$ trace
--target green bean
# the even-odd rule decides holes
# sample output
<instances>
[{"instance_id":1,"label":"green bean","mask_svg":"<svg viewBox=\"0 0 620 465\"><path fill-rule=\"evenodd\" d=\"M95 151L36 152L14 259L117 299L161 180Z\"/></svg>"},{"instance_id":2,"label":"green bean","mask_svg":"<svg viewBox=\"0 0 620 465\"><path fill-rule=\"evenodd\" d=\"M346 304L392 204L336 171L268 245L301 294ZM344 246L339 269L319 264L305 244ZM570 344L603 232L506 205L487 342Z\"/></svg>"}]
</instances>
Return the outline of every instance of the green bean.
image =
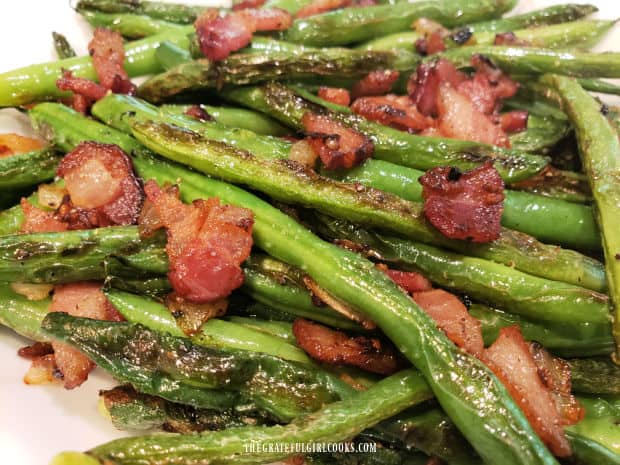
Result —
<instances>
[{"instance_id":1,"label":"green bean","mask_svg":"<svg viewBox=\"0 0 620 465\"><path fill-rule=\"evenodd\" d=\"M283 341L278 338L244 326L220 319L210 319L201 327L199 332L191 337L193 343L206 347L239 349L262 353L294 362L313 364L308 356L301 350L295 346ZM129 322L142 324L153 331L165 332L178 337L184 337L183 332L179 329L173 316L165 306L153 300L124 292L114 291L107 291L106 295L110 301Z\"/></svg>"},{"instance_id":2,"label":"green bean","mask_svg":"<svg viewBox=\"0 0 620 465\"><path fill-rule=\"evenodd\" d=\"M60 59L70 58L76 56L76 52L75 51L65 36L61 34L56 32L52 32L52 36L55 50L58 57Z\"/></svg>"},{"instance_id":3,"label":"green bean","mask_svg":"<svg viewBox=\"0 0 620 465\"><path fill-rule=\"evenodd\" d=\"M37 341L44 341L48 339L40 330L40 324L48 312L51 304L51 298L46 298L39 300L31 300L18 293L13 289L11 284L5 283L0 283L0 324L8 327L17 333L27 338Z\"/></svg>"},{"instance_id":4,"label":"green bean","mask_svg":"<svg viewBox=\"0 0 620 465\"><path fill-rule=\"evenodd\" d=\"M199 107L206 111L209 116L219 123L230 128L240 128L248 130L260 135L281 136L291 134L289 130L273 119L261 113L237 107L223 106L216 106L201 104ZM181 105L164 105L161 109L165 112L183 114L190 106Z\"/></svg>"},{"instance_id":5,"label":"green bean","mask_svg":"<svg viewBox=\"0 0 620 465\"><path fill-rule=\"evenodd\" d=\"M344 49L318 49L301 53L275 52L267 54L249 53L235 54L220 62L212 62L206 59L200 59L181 64L161 74L151 78L140 86L138 92L141 97L153 103L159 103L171 97L184 92L212 88L220 88L225 85L244 85L278 79L296 79L332 76L359 78L378 68L394 68L402 70L414 70L420 60L413 53L408 57L390 52L369 52Z\"/></svg>"},{"instance_id":6,"label":"green bean","mask_svg":"<svg viewBox=\"0 0 620 465\"><path fill-rule=\"evenodd\" d=\"M586 78L593 77L620 77L620 53L613 52L599 53L559 51L543 48L508 46L470 46L450 49L438 55L443 57L455 63L458 67L470 66L471 57L477 53L486 57L503 70L510 73L529 74L560 73L564 75Z\"/></svg>"},{"instance_id":7,"label":"green bean","mask_svg":"<svg viewBox=\"0 0 620 465\"><path fill-rule=\"evenodd\" d=\"M566 120L557 119L549 116L539 116L531 113L528 117L527 128L523 131L511 135L510 140L512 149L528 152L533 152L546 153L569 134L571 129Z\"/></svg>"},{"instance_id":8,"label":"green bean","mask_svg":"<svg viewBox=\"0 0 620 465\"><path fill-rule=\"evenodd\" d=\"M603 80L588 78L581 78L577 80L583 88L589 91L615 95L620 95L620 86Z\"/></svg>"},{"instance_id":9,"label":"green bean","mask_svg":"<svg viewBox=\"0 0 620 465\"><path fill-rule=\"evenodd\" d=\"M600 250L600 240L598 230L591 207L519 191L506 190L502 223L505 227L527 233L544 242L561 244L565 246L589 250ZM322 173L350 183L359 183L392 193L407 200L422 201L422 187L417 180L424 172L378 160L369 160L360 166L340 173L330 173L324 170Z\"/></svg>"},{"instance_id":10,"label":"green bean","mask_svg":"<svg viewBox=\"0 0 620 465\"><path fill-rule=\"evenodd\" d=\"M585 418L577 424L567 427L566 429L569 436L578 435L587 440L593 441L604 449L592 447L586 449L586 444L578 444L576 452L585 454L601 457L601 462L585 462L588 463L599 463L612 464L616 465L620 463L620 430L617 423L620 419L620 411L618 397L612 397L607 400L600 398L588 398L580 397L579 400L581 404L585 406L586 414ZM582 448L586 450L581 451Z\"/></svg>"},{"instance_id":11,"label":"green bean","mask_svg":"<svg viewBox=\"0 0 620 465\"><path fill-rule=\"evenodd\" d=\"M563 4L551 6L540 10L535 10L519 15L492 20L484 22L478 22L468 26L473 32L486 31L509 31L548 24L554 24L567 22L576 20L589 15L598 11L598 9L595 5L585 4Z\"/></svg>"},{"instance_id":12,"label":"green bean","mask_svg":"<svg viewBox=\"0 0 620 465\"><path fill-rule=\"evenodd\" d=\"M507 266L489 261L445 251L438 248L408 240L365 231L356 226L339 219L332 219L316 215L316 219L322 223L321 232L331 240L347 240L360 245L367 255L383 261L397 263L399 267L414 269L441 286L463 292L476 300L488 303L513 313L537 320L563 324L578 324L588 323L594 326L609 326L610 317L607 296L580 287L532 276Z\"/></svg>"},{"instance_id":13,"label":"green bean","mask_svg":"<svg viewBox=\"0 0 620 465\"><path fill-rule=\"evenodd\" d=\"M126 38L135 39L140 39L162 33L171 33L181 35L185 35L189 32L188 27L174 23L160 20L156 20L149 17L132 14L114 14L104 13L97 11L77 10L93 27L104 27L118 32Z\"/></svg>"},{"instance_id":14,"label":"green bean","mask_svg":"<svg viewBox=\"0 0 620 465\"><path fill-rule=\"evenodd\" d=\"M255 441L266 445L280 443L336 442L350 439L368 427L424 399L428 391L421 377L414 372L404 371L386 379L369 389L349 399L334 403L326 406L316 413L298 418L286 426L236 428L218 432L193 435L155 435L117 440L90 450L89 454L102 460L107 459L122 465L141 462L158 461L163 465L181 461L207 460L220 464L263 463L287 457L292 453L273 450L269 452L261 447L258 451L244 451L243 445L249 441Z\"/></svg>"},{"instance_id":15,"label":"green bean","mask_svg":"<svg viewBox=\"0 0 620 465\"><path fill-rule=\"evenodd\" d=\"M156 51L156 59L164 70L168 70L173 68L192 59L191 54L186 50L168 41L163 41Z\"/></svg>"},{"instance_id":16,"label":"green bean","mask_svg":"<svg viewBox=\"0 0 620 465\"><path fill-rule=\"evenodd\" d=\"M580 359L568 359L572 375L571 377L572 389L576 392L588 394L620 394L620 367L612 362L610 358L588 359Z\"/></svg>"},{"instance_id":17,"label":"green bean","mask_svg":"<svg viewBox=\"0 0 620 465\"><path fill-rule=\"evenodd\" d=\"M616 183L620 175L620 142L617 133L601 112L600 104L595 100L574 80L558 76L546 76L545 81L560 94L566 111L575 129L579 146L581 158L591 186L595 202L595 215L600 227L605 258L609 293L614 309L614 335L616 339L617 353L620 357L620 242L618 218L617 214L620 203L620 191Z\"/></svg>"},{"instance_id":18,"label":"green bean","mask_svg":"<svg viewBox=\"0 0 620 465\"><path fill-rule=\"evenodd\" d=\"M211 141L194 133L164 124L135 122L133 126L135 135L145 146L166 157L189 165L207 174L235 182L249 185L281 201L295 203L320 209L324 213L358 223L376 227L426 243L448 247L467 254L500 262L513 264L517 269L544 277L599 290L605 286L600 263L573 251L560 249L539 243L529 236L509 230L504 230L499 240L486 244L473 244L450 240L439 236L424 220L420 205L400 199L383 192L348 184L337 183L284 160L259 159L251 154L217 142ZM527 243L527 255L523 247ZM549 266L542 265L545 260Z\"/></svg>"},{"instance_id":19,"label":"green bean","mask_svg":"<svg viewBox=\"0 0 620 465\"><path fill-rule=\"evenodd\" d=\"M105 413L117 429L135 431L147 431L157 429L163 429L169 432L189 433L210 430L208 431L244 426L248 424L263 424L265 419L255 416L247 416L237 412L201 409L174 403L155 396L136 392L133 388L125 386L119 386L112 389L99 392L100 404L105 409Z\"/></svg>"},{"instance_id":20,"label":"green bean","mask_svg":"<svg viewBox=\"0 0 620 465\"><path fill-rule=\"evenodd\" d=\"M63 70L70 70L75 76L91 79L97 78L90 56L84 56L65 59L47 63L33 65L0 74L0 107L16 106L62 96L67 94L59 91L56 86L56 80L61 77ZM160 72L161 68L155 57L155 52L160 43L167 40L181 47L187 47L189 44L186 35L173 32L166 32L140 40L128 43L125 47L125 68L130 76L138 76Z\"/></svg>"},{"instance_id":21,"label":"green bean","mask_svg":"<svg viewBox=\"0 0 620 465\"><path fill-rule=\"evenodd\" d=\"M375 37L408 30L414 20L423 17L435 20L447 27L452 27L497 17L514 6L514 1L486 0L462 1L439 0L441 1L420 1L412 3L404 3L337 10L305 18L297 19L290 28L282 33L282 38L287 41L313 46L327 46L342 45L365 41Z\"/></svg>"},{"instance_id":22,"label":"green bean","mask_svg":"<svg viewBox=\"0 0 620 465\"><path fill-rule=\"evenodd\" d=\"M422 170L426 170L439 166L455 166L466 171L488 160L495 160L495 165L506 182L511 183L526 179L540 172L547 164L547 159L540 156L507 150L478 143L444 138L427 137L412 135L365 119L360 116L348 113L346 107L340 107L343 111L328 110L329 106L319 99L310 102L309 96L277 83L271 83L260 87L235 89L224 93L225 98L266 114L297 130L303 130L302 117L308 111L326 114L344 124L360 131L370 137L374 144L374 158Z\"/></svg>"},{"instance_id":23,"label":"green bean","mask_svg":"<svg viewBox=\"0 0 620 465\"><path fill-rule=\"evenodd\" d=\"M279 421L288 421L306 412L313 412L326 403L333 402L350 392L352 388L330 375L309 365L287 361L263 354L241 350L209 348L197 345L187 339L156 332L139 325L73 317L67 314L55 312L47 315L40 326L45 334L75 347L121 382L131 384L140 392L160 396L168 400L200 408L243 411L255 409Z\"/></svg>"},{"instance_id":24,"label":"green bean","mask_svg":"<svg viewBox=\"0 0 620 465\"><path fill-rule=\"evenodd\" d=\"M205 7L184 5L166 2L138 0L124 1L126 0L79 0L75 8L79 11L84 10L92 10L107 13L128 13L148 16L155 19L173 22L174 23L189 24L193 23L199 14L204 11Z\"/></svg>"},{"instance_id":25,"label":"green bean","mask_svg":"<svg viewBox=\"0 0 620 465\"><path fill-rule=\"evenodd\" d=\"M567 357L608 355L613 352L614 343L610 325L572 324L550 323L526 319L518 315L505 312L478 304L473 304L470 308L470 314L479 320L481 324L485 345L491 345L497 338L501 328L518 324L526 340L536 341L541 343L548 350L560 356Z\"/></svg>"},{"instance_id":26,"label":"green bean","mask_svg":"<svg viewBox=\"0 0 620 465\"><path fill-rule=\"evenodd\" d=\"M34 186L54 178L55 174L56 168L61 158L52 148L45 148L29 152L17 154L0 158L0 190L16 190L22 188Z\"/></svg>"}]
</instances>

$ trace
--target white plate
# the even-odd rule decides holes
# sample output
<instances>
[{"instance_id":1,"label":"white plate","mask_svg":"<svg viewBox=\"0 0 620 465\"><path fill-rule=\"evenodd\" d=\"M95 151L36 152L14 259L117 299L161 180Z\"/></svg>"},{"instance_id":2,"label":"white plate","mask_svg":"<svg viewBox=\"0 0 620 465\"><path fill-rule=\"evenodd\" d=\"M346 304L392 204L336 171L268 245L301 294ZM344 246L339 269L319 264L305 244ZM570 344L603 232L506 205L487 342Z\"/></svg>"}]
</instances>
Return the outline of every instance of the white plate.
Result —
<instances>
[{"instance_id":1,"label":"white plate","mask_svg":"<svg viewBox=\"0 0 620 465\"><path fill-rule=\"evenodd\" d=\"M99 389L111 387L115 383L101 370L95 370L84 385L74 391L67 391L58 386L25 386L21 379L29 366L29 362L16 356L17 349L27 344L26 340L18 337L4 328L0 328L0 361L2 365L0 372L0 445L1 463L9 465L45 465L58 452L65 450L84 450L126 434L114 429L108 421L97 413L97 393ZM2 0L2 26L0 30L0 72L27 65L55 59L50 32L57 31L66 35L79 53L85 53L90 34L90 27L69 7L69 0ZM25 134L29 131L28 119L11 110L1 110L0 115L0 132L16 131ZM602 18L620 18L620 6L616 0L589 0L601 10L598 16ZM600 46L599 50L620 50L620 27L616 26ZM562 2L547 0L522 0L515 12L521 12ZM204 0L193 3L212 4L223 2Z\"/></svg>"}]
</instances>

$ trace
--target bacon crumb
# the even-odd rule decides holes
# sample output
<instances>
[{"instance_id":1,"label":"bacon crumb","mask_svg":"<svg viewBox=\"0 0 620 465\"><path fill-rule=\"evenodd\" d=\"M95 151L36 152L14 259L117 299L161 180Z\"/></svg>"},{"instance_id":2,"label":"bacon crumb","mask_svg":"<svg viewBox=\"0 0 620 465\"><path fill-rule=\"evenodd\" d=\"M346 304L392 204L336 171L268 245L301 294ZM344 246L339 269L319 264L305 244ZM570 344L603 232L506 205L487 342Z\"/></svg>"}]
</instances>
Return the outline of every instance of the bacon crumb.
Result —
<instances>
[{"instance_id":1,"label":"bacon crumb","mask_svg":"<svg viewBox=\"0 0 620 465\"><path fill-rule=\"evenodd\" d=\"M63 178L69 195L57 211L56 217L69 224L69 229L81 229L113 225L123 225L136 224L144 198L141 186L133 171L133 167L130 159L117 145L83 142L62 159L56 173Z\"/></svg>"},{"instance_id":2,"label":"bacon crumb","mask_svg":"<svg viewBox=\"0 0 620 465\"><path fill-rule=\"evenodd\" d=\"M351 101L351 97L349 91L345 89L341 88L327 87L321 86L318 91L318 96L322 99L335 104L343 106L349 106Z\"/></svg>"},{"instance_id":3,"label":"bacon crumb","mask_svg":"<svg viewBox=\"0 0 620 465\"><path fill-rule=\"evenodd\" d=\"M508 133L514 133L522 131L528 128L527 127L529 112L522 110L513 111L501 114L500 119L500 123L502 130Z\"/></svg>"},{"instance_id":4,"label":"bacon crumb","mask_svg":"<svg viewBox=\"0 0 620 465\"><path fill-rule=\"evenodd\" d=\"M407 96L385 95L387 96L367 97L357 98L351 107L353 111L369 120L374 121L401 130L407 131L413 133L417 133L432 127L436 124L434 120L420 113Z\"/></svg>"},{"instance_id":5,"label":"bacon crumb","mask_svg":"<svg viewBox=\"0 0 620 465\"><path fill-rule=\"evenodd\" d=\"M444 331L451 341L471 354L478 357L482 354L484 346L481 330L480 322L475 318L470 315L465 306L456 296L442 289L435 289L421 292L414 292L412 296L415 301L436 323L439 328Z\"/></svg>"},{"instance_id":6,"label":"bacon crumb","mask_svg":"<svg viewBox=\"0 0 620 465\"><path fill-rule=\"evenodd\" d=\"M279 31L287 29L291 26L293 18L287 11L278 8L268 9L256 9L250 8L237 10L222 17L216 9L208 9L198 17L194 24L202 53L211 61L220 61L226 58L233 52L241 49L250 43L254 32L259 31Z\"/></svg>"},{"instance_id":7,"label":"bacon crumb","mask_svg":"<svg viewBox=\"0 0 620 465\"><path fill-rule=\"evenodd\" d=\"M191 105L184 113L185 115L191 117L200 121L213 121L214 119L202 106L198 105Z\"/></svg>"},{"instance_id":8,"label":"bacon crumb","mask_svg":"<svg viewBox=\"0 0 620 465\"><path fill-rule=\"evenodd\" d=\"M161 224L167 228L168 238L166 248L170 263L169 279L176 293L192 303L212 302L226 297L243 283L244 275L240 265L249 255L252 247L253 213L249 210L228 205L220 205L217 198L196 201L191 205L186 205L179 200L175 189L162 190L154 181L149 181L145 186L146 194L160 218Z\"/></svg>"},{"instance_id":9,"label":"bacon crumb","mask_svg":"<svg viewBox=\"0 0 620 465\"><path fill-rule=\"evenodd\" d=\"M563 421L557 410L554 400L549 390L542 381L539 375L539 370L530 352L530 348L524 339L518 326L511 326L500 330L499 338L484 352L482 359L496 376L502 381L515 401L523 411L528 420L541 439L557 457L566 457L571 455L571 449L562 427Z\"/></svg>"},{"instance_id":10,"label":"bacon crumb","mask_svg":"<svg viewBox=\"0 0 620 465\"><path fill-rule=\"evenodd\" d=\"M445 236L451 239L466 240L474 242L489 242L498 238L501 230L501 217L503 212L504 188L503 180L490 162L462 174L457 168L440 167L427 171L419 180L423 187L424 213L427 219Z\"/></svg>"},{"instance_id":11,"label":"bacon crumb","mask_svg":"<svg viewBox=\"0 0 620 465\"><path fill-rule=\"evenodd\" d=\"M368 137L329 118L328 116L307 112L301 119L309 142L327 169L351 168L360 164L372 155L375 146Z\"/></svg>"},{"instance_id":12,"label":"bacon crumb","mask_svg":"<svg viewBox=\"0 0 620 465\"><path fill-rule=\"evenodd\" d=\"M343 332L334 330L327 327L298 317L293 324L293 332L300 347L313 359L333 365L351 365L375 373L387 375L392 374L402 367L402 361L395 349L383 343L378 339L362 336L350 337Z\"/></svg>"},{"instance_id":13,"label":"bacon crumb","mask_svg":"<svg viewBox=\"0 0 620 465\"><path fill-rule=\"evenodd\" d=\"M394 84L398 79L400 75L400 72L395 70L376 70L371 72L353 85L351 94L354 99L359 97L368 96L376 96L385 94L391 91Z\"/></svg>"},{"instance_id":14,"label":"bacon crumb","mask_svg":"<svg viewBox=\"0 0 620 465\"><path fill-rule=\"evenodd\" d=\"M494 45L507 46L529 46L531 45L528 41L517 38L513 31L509 31L507 32L497 33L494 39Z\"/></svg>"},{"instance_id":15,"label":"bacon crumb","mask_svg":"<svg viewBox=\"0 0 620 465\"><path fill-rule=\"evenodd\" d=\"M129 80L129 77L123 66L125 57L125 53L121 34L106 28L96 28L92 38L88 45L88 49L93 61L93 65L97 74L99 82L103 87L117 93L133 95L136 89L135 85Z\"/></svg>"}]
</instances>

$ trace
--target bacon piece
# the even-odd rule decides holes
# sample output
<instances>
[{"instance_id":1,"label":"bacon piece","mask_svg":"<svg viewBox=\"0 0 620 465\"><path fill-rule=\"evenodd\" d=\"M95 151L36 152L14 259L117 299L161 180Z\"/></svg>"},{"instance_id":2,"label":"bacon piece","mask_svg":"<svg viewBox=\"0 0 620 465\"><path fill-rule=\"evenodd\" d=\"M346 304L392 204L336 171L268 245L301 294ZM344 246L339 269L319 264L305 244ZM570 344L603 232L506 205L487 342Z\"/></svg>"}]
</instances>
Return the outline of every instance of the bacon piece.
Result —
<instances>
[{"instance_id":1,"label":"bacon piece","mask_svg":"<svg viewBox=\"0 0 620 465\"><path fill-rule=\"evenodd\" d=\"M471 354L478 357L482 354L484 346L481 330L480 322L469 314L466 307L456 296L442 289L435 289L433 290L418 292L414 292L412 296L415 301L436 323L439 328L444 331L451 341Z\"/></svg>"},{"instance_id":2,"label":"bacon piece","mask_svg":"<svg viewBox=\"0 0 620 465\"><path fill-rule=\"evenodd\" d=\"M352 95L354 99L359 97L383 95L391 91L393 85L398 79L400 75L400 72L395 70L376 70L371 72L353 85L352 90Z\"/></svg>"},{"instance_id":3,"label":"bacon piece","mask_svg":"<svg viewBox=\"0 0 620 465\"><path fill-rule=\"evenodd\" d=\"M233 5L232 8L233 11L237 11L252 8L258 8L262 6L265 2L265 0L244 0L240 2Z\"/></svg>"},{"instance_id":4,"label":"bacon piece","mask_svg":"<svg viewBox=\"0 0 620 465\"><path fill-rule=\"evenodd\" d=\"M443 167L438 167L426 172L419 180L423 187L424 213L426 217L442 234L451 239L468 240L475 242L488 242L498 238L501 230L501 218L503 210L504 190L504 181L490 162L462 174L457 168Z\"/></svg>"},{"instance_id":5,"label":"bacon piece","mask_svg":"<svg viewBox=\"0 0 620 465\"><path fill-rule=\"evenodd\" d=\"M116 145L87 142L82 142L71 152L63 158L56 173L63 178L70 197L59 209L57 216L68 222L71 229L100 226L133 224L137 221L143 201L143 193L139 182L134 174L130 158Z\"/></svg>"},{"instance_id":6,"label":"bacon piece","mask_svg":"<svg viewBox=\"0 0 620 465\"><path fill-rule=\"evenodd\" d=\"M411 75L407 85L408 94L412 101L423 115L430 116L437 116L439 112L437 103L440 85L444 82L455 88L468 78L465 74L457 70L455 66L448 60L442 58L433 62L420 64L415 73Z\"/></svg>"},{"instance_id":7,"label":"bacon piece","mask_svg":"<svg viewBox=\"0 0 620 465\"><path fill-rule=\"evenodd\" d=\"M327 169L350 168L357 166L372 155L375 146L368 137L351 128L346 127L324 115L308 112L302 117L302 122L309 141Z\"/></svg>"},{"instance_id":8,"label":"bacon piece","mask_svg":"<svg viewBox=\"0 0 620 465\"><path fill-rule=\"evenodd\" d=\"M18 350L18 356L25 358L32 360L36 358L48 355L53 354L53 349L50 343L36 342L28 346L23 347Z\"/></svg>"},{"instance_id":9,"label":"bacon piece","mask_svg":"<svg viewBox=\"0 0 620 465\"><path fill-rule=\"evenodd\" d=\"M499 45L508 46L512 45L521 46L529 46L531 45L528 41L517 38L513 31L507 31L509 32L496 33L494 40L494 45Z\"/></svg>"},{"instance_id":10,"label":"bacon piece","mask_svg":"<svg viewBox=\"0 0 620 465\"><path fill-rule=\"evenodd\" d=\"M55 381L61 376L56 365L54 354L48 354L34 359L28 371L23 378L24 383L30 385L37 385L50 383Z\"/></svg>"},{"instance_id":11,"label":"bacon piece","mask_svg":"<svg viewBox=\"0 0 620 465\"><path fill-rule=\"evenodd\" d=\"M185 115L191 117L200 121L213 121L214 119L202 106L198 105L191 105L184 113Z\"/></svg>"},{"instance_id":12,"label":"bacon piece","mask_svg":"<svg viewBox=\"0 0 620 465\"><path fill-rule=\"evenodd\" d=\"M20 203L24 216L24 220L20 228L21 233L57 232L67 231L68 227L68 224L56 218L53 212L43 210L34 206L24 198L22 198Z\"/></svg>"},{"instance_id":13,"label":"bacon piece","mask_svg":"<svg viewBox=\"0 0 620 465\"><path fill-rule=\"evenodd\" d=\"M408 293L413 293L418 292L429 291L433 288L431 282L425 277L419 273L415 272L410 272L390 269L386 267L385 269L381 268L394 282Z\"/></svg>"},{"instance_id":14,"label":"bacon piece","mask_svg":"<svg viewBox=\"0 0 620 465\"><path fill-rule=\"evenodd\" d=\"M367 119L401 130L417 133L435 125L434 120L421 114L407 96L386 95L378 97L364 97L356 99L351 108L354 112L365 117Z\"/></svg>"},{"instance_id":15,"label":"bacon piece","mask_svg":"<svg viewBox=\"0 0 620 465\"><path fill-rule=\"evenodd\" d=\"M304 319L298 318L293 322L293 332L300 347L313 359L330 364L355 366L370 372L387 375L392 374L402 367L402 362L396 351L391 347L387 346L378 339L361 336L355 337L350 337L344 333Z\"/></svg>"},{"instance_id":16,"label":"bacon piece","mask_svg":"<svg viewBox=\"0 0 620 465\"><path fill-rule=\"evenodd\" d=\"M261 31L286 30L292 23L292 16L286 10L275 9L242 9L224 16L220 16L217 10L209 9L199 16L194 24L202 53L209 59L213 61L219 61L224 59L234 52L248 45L251 41L254 32Z\"/></svg>"},{"instance_id":17,"label":"bacon piece","mask_svg":"<svg viewBox=\"0 0 620 465\"><path fill-rule=\"evenodd\" d=\"M437 98L437 106L439 118L438 126L440 133L446 137L479 142L504 147L510 147L510 140L500 126L493 123L490 118L480 111L472 101L446 83L440 83Z\"/></svg>"},{"instance_id":18,"label":"bacon piece","mask_svg":"<svg viewBox=\"0 0 620 465\"><path fill-rule=\"evenodd\" d=\"M190 302L199 303L212 302L227 296L243 283L244 276L240 264L249 256L252 246L252 237L253 215L251 211L243 208L219 204L217 197L206 201L196 201L191 205L184 204L179 200L175 190L162 191L154 181L149 181L145 187L147 198L154 205L163 225L167 228L168 238L166 248L170 261L170 269L168 276L175 292Z\"/></svg>"},{"instance_id":19,"label":"bacon piece","mask_svg":"<svg viewBox=\"0 0 620 465\"><path fill-rule=\"evenodd\" d=\"M515 110L510 112L504 113L500 116L500 123L502 130L508 133L513 133L522 131L526 129L529 115L528 111L522 110Z\"/></svg>"},{"instance_id":20,"label":"bacon piece","mask_svg":"<svg viewBox=\"0 0 620 465\"><path fill-rule=\"evenodd\" d=\"M349 106L351 101L351 97L349 91L345 89L341 88L327 87L321 86L318 91L318 96L322 99L335 104L345 106Z\"/></svg>"},{"instance_id":21,"label":"bacon piece","mask_svg":"<svg viewBox=\"0 0 620 465\"><path fill-rule=\"evenodd\" d=\"M434 54L442 52L446 50L446 46L443 38L441 32L435 31L427 37L418 39L415 43L415 48L417 52L421 55L425 56Z\"/></svg>"},{"instance_id":22,"label":"bacon piece","mask_svg":"<svg viewBox=\"0 0 620 465\"><path fill-rule=\"evenodd\" d=\"M88 45L88 49L93 61L93 66L97 74L99 82L103 87L117 93L133 95L137 87L129 80L129 77L123 66L125 57L125 53L121 33L104 28L96 28L92 38Z\"/></svg>"},{"instance_id":23,"label":"bacon piece","mask_svg":"<svg viewBox=\"0 0 620 465\"><path fill-rule=\"evenodd\" d=\"M543 383L551 392L552 396L555 400L556 408L562 417L563 425L570 425L575 424L582 420L585 414L585 410L571 393L571 372L570 367L567 362L559 358L552 356L543 346L535 342L529 344L530 352L538 369L538 374Z\"/></svg>"},{"instance_id":24,"label":"bacon piece","mask_svg":"<svg viewBox=\"0 0 620 465\"><path fill-rule=\"evenodd\" d=\"M52 300L50 312L64 312L74 316L113 321L123 321L122 317L101 291L101 284L93 282L80 282L56 286ZM65 389L72 389L82 384L88 377L89 372L94 368L95 364L78 350L66 344L55 341L52 344L56 364L63 376Z\"/></svg>"},{"instance_id":25,"label":"bacon piece","mask_svg":"<svg viewBox=\"0 0 620 465\"><path fill-rule=\"evenodd\" d=\"M0 134L0 158L17 154L24 153L40 149L44 146L40 140L12 133L6 133L4 134Z\"/></svg>"},{"instance_id":26,"label":"bacon piece","mask_svg":"<svg viewBox=\"0 0 620 465\"><path fill-rule=\"evenodd\" d=\"M518 83L508 77L488 59L482 55L477 54L472 57L472 64L476 70L473 78L460 84L456 89L462 94L468 97L479 111L487 115L498 112L501 105L501 99L509 98L515 95L518 89Z\"/></svg>"},{"instance_id":27,"label":"bacon piece","mask_svg":"<svg viewBox=\"0 0 620 465\"><path fill-rule=\"evenodd\" d=\"M296 13L295 18L302 18L320 14L333 10L350 6L351 4L351 0L315 0L309 4L304 6Z\"/></svg>"},{"instance_id":28,"label":"bacon piece","mask_svg":"<svg viewBox=\"0 0 620 465\"><path fill-rule=\"evenodd\" d=\"M562 427L562 419L555 406L554 400L549 390L543 383L538 373L538 368L530 352L529 346L525 341L518 326L511 326L500 330L499 338L484 352L482 359L506 387L515 401L523 411L533 428L542 440L557 457L567 457L572 453Z\"/></svg>"},{"instance_id":29,"label":"bacon piece","mask_svg":"<svg viewBox=\"0 0 620 465\"><path fill-rule=\"evenodd\" d=\"M251 41L253 33L252 23L242 16L235 14L230 14L220 18L216 10L207 10L195 21L195 26L200 46L201 51L209 60L218 61L225 59L233 52L238 50L248 45Z\"/></svg>"}]
</instances>

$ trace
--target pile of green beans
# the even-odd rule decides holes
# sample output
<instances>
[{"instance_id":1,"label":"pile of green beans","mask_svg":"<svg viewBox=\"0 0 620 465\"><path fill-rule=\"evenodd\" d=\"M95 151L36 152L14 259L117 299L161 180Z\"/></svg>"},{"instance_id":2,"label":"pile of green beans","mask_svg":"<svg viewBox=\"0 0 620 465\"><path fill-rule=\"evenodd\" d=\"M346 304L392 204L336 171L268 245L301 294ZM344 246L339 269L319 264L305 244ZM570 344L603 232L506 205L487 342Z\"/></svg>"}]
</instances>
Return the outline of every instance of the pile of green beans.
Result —
<instances>
[{"instance_id":1,"label":"pile of green beans","mask_svg":"<svg viewBox=\"0 0 620 465\"><path fill-rule=\"evenodd\" d=\"M486 348L494 343L503 328L518 325L526 341L535 341L559 358L586 415L574 425L563 427L576 465L620 465L620 369L615 363L620 357L620 149L618 109L601 104L588 91L620 95L620 87L600 78L620 78L620 53L589 51L617 22L587 17L598 10L594 5L565 4L505 17L516 0L378 0L371 6L340 8L305 17L294 16L313 0L268 0L256 8L280 8L294 15L291 27L281 32L256 34L246 46L219 62L203 58L194 24L205 8L156 0L78 0L73 7L92 26L113 29L125 38L125 69L130 77L147 76L133 96L108 93L82 115L57 101L70 96L55 86L65 69L78 78L98 79L91 57L79 57L62 33L51 35L58 60L0 73L0 107L21 107L48 146L0 160L0 227L0 324L33 341L66 343L91 359L123 386L99 393L103 408L115 427L141 433L101 445L84 453L62 452L51 465L101 465L258 464L287 459L295 454L269 446L297 443L346 442L376 446L373 454L303 454L307 464L420 465L435 458L449 465L559 465L507 388L482 360L457 347L417 303L384 272L384 268L421 274L435 286L456 293L479 324ZM140 183L176 184L183 203L215 197L222 203L247 208L254 214L252 253L241 266L245 282L229 296L227 314L206 321L190 334L178 313L165 305L172 289L165 231L145 237L137 224L57 232L22 233L27 202L46 211L44 182L59 190L65 181L54 176L62 158L84 140L117 145L128 154ZM476 53L520 83L519 93L505 102L504 110L526 110L529 116L527 129L510 135L510 148L405 132L357 115L349 108L318 98L316 90L323 86L350 88L374 70L397 70L400 74L391 91L402 95L419 65L444 57L468 74ZM420 177L431 168L450 166L465 171L491 161L506 185L499 239L483 244L448 239L427 221ZM386 377L348 366L318 363L296 339L295 320L303 317L350 336L393 345L399 353L401 370ZM320 114L367 136L374 144L373 157L353 169L310 168L293 160L308 112ZM125 319L121 322L96 320L50 311L54 294L32 301L27 285L55 285L91 280L101 281L103 294ZM413 26L422 18L440 23L445 31L444 51L423 57L414 46L424 33ZM498 33L514 33L515 45L494 45ZM204 118L190 117L197 104ZM247 450L250 441L266 447Z\"/></svg>"}]
</instances>

